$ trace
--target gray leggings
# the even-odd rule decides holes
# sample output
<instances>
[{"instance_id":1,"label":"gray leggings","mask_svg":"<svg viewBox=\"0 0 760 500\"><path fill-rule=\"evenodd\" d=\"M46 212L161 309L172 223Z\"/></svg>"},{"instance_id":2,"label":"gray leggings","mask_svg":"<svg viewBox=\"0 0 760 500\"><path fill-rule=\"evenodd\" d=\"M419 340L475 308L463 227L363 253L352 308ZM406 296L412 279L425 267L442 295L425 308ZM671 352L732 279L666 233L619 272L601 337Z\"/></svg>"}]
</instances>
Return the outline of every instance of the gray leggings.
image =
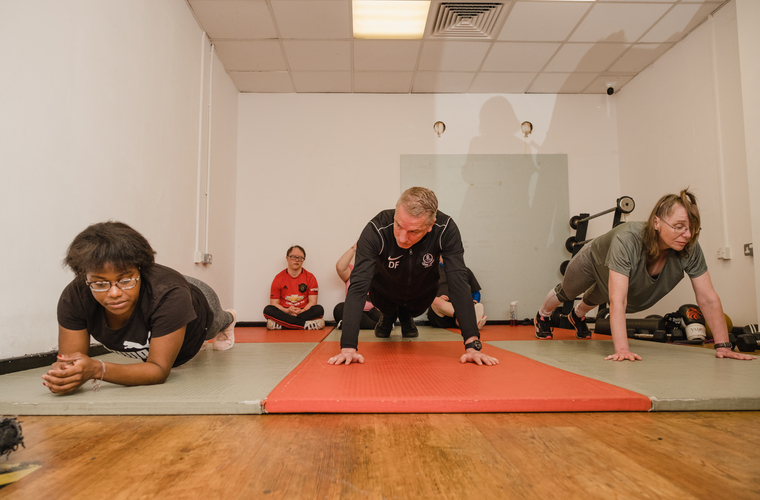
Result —
<instances>
[{"instance_id":1,"label":"gray leggings","mask_svg":"<svg viewBox=\"0 0 760 500\"><path fill-rule=\"evenodd\" d=\"M219 298L212 288L204 282L192 277L184 275L185 279L191 284L199 288L204 295L214 316L212 326L207 330L205 338L209 340L213 338L221 331L228 327L234 320L234 316L229 312L223 310L221 306Z\"/></svg>"},{"instance_id":2,"label":"gray leggings","mask_svg":"<svg viewBox=\"0 0 760 500\"><path fill-rule=\"evenodd\" d=\"M608 302L608 296L597 286L593 263L591 257L591 244L586 244L571 260L566 269L562 282L555 287L555 292L559 301L564 302L573 300L583 293L583 302L588 305L595 306Z\"/></svg>"}]
</instances>

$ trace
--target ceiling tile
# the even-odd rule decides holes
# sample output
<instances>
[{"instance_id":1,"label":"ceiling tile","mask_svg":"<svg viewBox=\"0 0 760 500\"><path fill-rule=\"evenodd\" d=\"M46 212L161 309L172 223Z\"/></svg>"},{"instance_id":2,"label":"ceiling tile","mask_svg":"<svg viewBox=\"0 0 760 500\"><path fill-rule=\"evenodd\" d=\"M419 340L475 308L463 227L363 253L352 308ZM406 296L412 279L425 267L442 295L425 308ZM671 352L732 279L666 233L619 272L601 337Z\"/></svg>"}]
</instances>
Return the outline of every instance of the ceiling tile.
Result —
<instances>
[{"instance_id":1,"label":"ceiling tile","mask_svg":"<svg viewBox=\"0 0 760 500\"><path fill-rule=\"evenodd\" d=\"M497 42L493 47L487 57L481 71L536 72L540 71L561 45L558 43L528 43L506 42Z\"/></svg>"},{"instance_id":2,"label":"ceiling tile","mask_svg":"<svg viewBox=\"0 0 760 500\"><path fill-rule=\"evenodd\" d=\"M345 92L406 93L410 91L420 93L495 93L530 92L604 92L606 79L620 77L627 80L648 66L729 0L505 0L507 14L496 40L471 38L406 40L352 40L351 0L185 0L212 41L225 69L242 92ZM588 79L600 77L603 83Z\"/></svg>"},{"instance_id":3,"label":"ceiling tile","mask_svg":"<svg viewBox=\"0 0 760 500\"><path fill-rule=\"evenodd\" d=\"M266 1L248 0L190 0L190 5L210 39L254 39L277 38L277 34Z\"/></svg>"},{"instance_id":4,"label":"ceiling tile","mask_svg":"<svg viewBox=\"0 0 760 500\"><path fill-rule=\"evenodd\" d=\"M284 40L283 43L291 71L349 71L351 66L350 55L350 41L318 41Z\"/></svg>"},{"instance_id":5,"label":"ceiling tile","mask_svg":"<svg viewBox=\"0 0 760 500\"><path fill-rule=\"evenodd\" d=\"M354 70L359 71L374 70L405 71L411 71L415 69L422 41L414 40L354 40Z\"/></svg>"},{"instance_id":6,"label":"ceiling tile","mask_svg":"<svg viewBox=\"0 0 760 500\"><path fill-rule=\"evenodd\" d=\"M541 73L526 93L579 93L590 83L595 79L598 73Z\"/></svg>"},{"instance_id":7,"label":"ceiling tile","mask_svg":"<svg viewBox=\"0 0 760 500\"><path fill-rule=\"evenodd\" d=\"M280 32L280 36L285 39L349 39L352 35L351 26L352 22L349 9L350 3L345 0L271 0L276 22Z\"/></svg>"},{"instance_id":8,"label":"ceiling tile","mask_svg":"<svg viewBox=\"0 0 760 500\"><path fill-rule=\"evenodd\" d=\"M411 89L412 79L414 75L413 71L356 71L354 75L354 92L363 93L409 93Z\"/></svg>"},{"instance_id":9,"label":"ceiling tile","mask_svg":"<svg viewBox=\"0 0 760 500\"><path fill-rule=\"evenodd\" d=\"M574 28L578 22L594 3L590 2L568 2L564 3L548 2L518 2L513 7L497 40L512 41L564 41Z\"/></svg>"},{"instance_id":10,"label":"ceiling tile","mask_svg":"<svg viewBox=\"0 0 760 500\"><path fill-rule=\"evenodd\" d=\"M617 73L637 73L645 68L670 48L674 44L668 43L660 44L635 44L617 61L609 68L608 72Z\"/></svg>"},{"instance_id":11,"label":"ceiling tile","mask_svg":"<svg viewBox=\"0 0 760 500\"><path fill-rule=\"evenodd\" d=\"M213 44L226 70L231 71L278 71L287 69L279 40L263 40L259 41L218 41Z\"/></svg>"},{"instance_id":12,"label":"ceiling tile","mask_svg":"<svg viewBox=\"0 0 760 500\"><path fill-rule=\"evenodd\" d=\"M477 71L492 42L439 41L426 41L423 46L419 66L419 70L434 71Z\"/></svg>"},{"instance_id":13,"label":"ceiling tile","mask_svg":"<svg viewBox=\"0 0 760 500\"><path fill-rule=\"evenodd\" d=\"M627 44L599 43L569 43L563 45L544 70L550 72L599 72L603 71L631 45Z\"/></svg>"},{"instance_id":14,"label":"ceiling tile","mask_svg":"<svg viewBox=\"0 0 760 500\"><path fill-rule=\"evenodd\" d=\"M537 73L508 73L498 72L492 73L484 72L480 72L476 77L468 92L471 93L524 93Z\"/></svg>"},{"instance_id":15,"label":"ceiling tile","mask_svg":"<svg viewBox=\"0 0 760 500\"><path fill-rule=\"evenodd\" d=\"M601 41L614 42L634 42L660 18L671 6L670 4L648 3L638 4L628 3L624 4L610 3L600 3L593 6L590 12L570 37L570 41L577 42L597 42Z\"/></svg>"},{"instance_id":16,"label":"ceiling tile","mask_svg":"<svg viewBox=\"0 0 760 500\"><path fill-rule=\"evenodd\" d=\"M272 72L238 72L230 71L229 75L239 90L240 92L263 93L274 93L279 92L292 93L294 90L288 73L284 71Z\"/></svg>"},{"instance_id":17,"label":"ceiling tile","mask_svg":"<svg viewBox=\"0 0 760 500\"><path fill-rule=\"evenodd\" d=\"M608 86L610 83L616 93L626 84L632 79L634 75L603 75L594 80L592 84L587 87L583 92L585 94L606 94Z\"/></svg>"},{"instance_id":18,"label":"ceiling tile","mask_svg":"<svg viewBox=\"0 0 760 500\"><path fill-rule=\"evenodd\" d=\"M465 93L473 79L474 73L434 72L422 71L418 71L415 76L413 88L413 93Z\"/></svg>"},{"instance_id":19,"label":"ceiling tile","mask_svg":"<svg viewBox=\"0 0 760 500\"><path fill-rule=\"evenodd\" d=\"M292 73L297 92L308 93L351 93L351 73L348 71L295 71Z\"/></svg>"},{"instance_id":20,"label":"ceiling tile","mask_svg":"<svg viewBox=\"0 0 760 500\"><path fill-rule=\"evenodd\" d=\"M696 26L705 20L705 18L719 7L722 3L706 3L702 4L678 4L662 18L641 40L643 42L674 42L679 40Z\"/></svg>"}]
</instances>

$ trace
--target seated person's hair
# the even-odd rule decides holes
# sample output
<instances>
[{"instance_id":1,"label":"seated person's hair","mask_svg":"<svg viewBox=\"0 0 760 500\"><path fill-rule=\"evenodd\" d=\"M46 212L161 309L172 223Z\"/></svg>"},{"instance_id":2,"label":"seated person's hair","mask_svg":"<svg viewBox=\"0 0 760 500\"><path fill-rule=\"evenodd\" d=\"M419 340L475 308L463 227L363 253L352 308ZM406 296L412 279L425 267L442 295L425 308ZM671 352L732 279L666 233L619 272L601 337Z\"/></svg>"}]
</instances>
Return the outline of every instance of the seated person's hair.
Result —
<instances>
[{"instance_id":1,"label":"seated person's hair","mask_svg":"<svg viewBox=\"0 0 760 500\"><path fill-rule=\"evenodd\" d=\"M286 253L286 257L290 256L290 254L294 248L298 248L304 255L304 259L306 257L306 253L304 249L304 248L299 245L294 245L290 247L289 247Z\"/></svg>"}]
</instances>

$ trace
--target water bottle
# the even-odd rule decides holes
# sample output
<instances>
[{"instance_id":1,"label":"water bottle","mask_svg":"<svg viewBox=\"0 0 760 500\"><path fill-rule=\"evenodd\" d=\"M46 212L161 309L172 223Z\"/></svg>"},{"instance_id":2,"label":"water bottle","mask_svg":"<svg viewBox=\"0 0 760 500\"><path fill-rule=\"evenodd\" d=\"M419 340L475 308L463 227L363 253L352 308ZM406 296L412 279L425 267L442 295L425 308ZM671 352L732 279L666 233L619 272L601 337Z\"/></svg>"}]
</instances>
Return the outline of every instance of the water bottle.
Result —
<instances>
[{"instance_id":1,"label":"water bottle","mask_svg":"<svg viewBox=\"0 0 760 500\"><path fill-rule=\"evenodd\" d=\"M518 322L517 317L517 305L518 301L512 301L510 304L510 326L517 326Z\"/></svg>"}]
</instances>

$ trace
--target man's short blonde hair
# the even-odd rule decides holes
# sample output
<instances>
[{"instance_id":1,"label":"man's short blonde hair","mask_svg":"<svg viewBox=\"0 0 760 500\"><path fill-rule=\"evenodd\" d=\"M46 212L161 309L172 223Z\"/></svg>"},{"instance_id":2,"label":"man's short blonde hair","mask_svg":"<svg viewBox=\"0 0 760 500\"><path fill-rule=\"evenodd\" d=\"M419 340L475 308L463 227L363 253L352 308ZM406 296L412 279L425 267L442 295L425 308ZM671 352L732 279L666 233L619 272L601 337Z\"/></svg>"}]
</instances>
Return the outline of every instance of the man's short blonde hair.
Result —
<instances>
[{"instance_id":1,"label":"man's short blonde hair","mask_svg":"<svg viewBox=\"0 0 760 500\"><path fill-rule=\"evenodd\" d=\"M427 221L430 225L435 221L438 208L438 201L434 191L421 187L412 187L403 192L396 204L396 209L402 206L408 214L414 217L421 217L427 215Z\"/></svg>"}]
</instances>

